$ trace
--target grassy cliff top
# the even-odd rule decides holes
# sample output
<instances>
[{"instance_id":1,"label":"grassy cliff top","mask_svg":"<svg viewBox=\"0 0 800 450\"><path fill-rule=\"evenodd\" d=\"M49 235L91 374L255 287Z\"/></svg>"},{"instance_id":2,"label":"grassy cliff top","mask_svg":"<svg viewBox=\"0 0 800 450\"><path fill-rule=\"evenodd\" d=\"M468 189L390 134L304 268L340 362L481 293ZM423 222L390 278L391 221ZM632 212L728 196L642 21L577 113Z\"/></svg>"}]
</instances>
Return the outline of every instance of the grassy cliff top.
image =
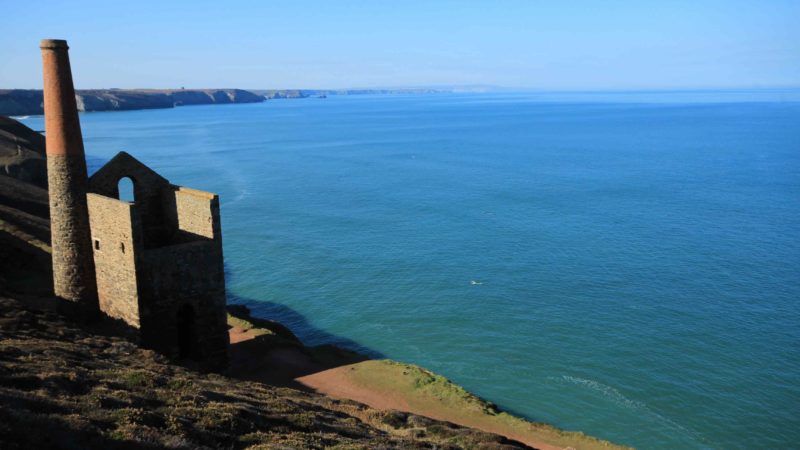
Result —
<instances>
[{"instance_id":1,"label":"grassy cliff top","mask_svg":"<svg viewBox=\"0 0 800 450\"><path fill-rule=\"evenodd\" d=\"M431 417L500 434L538 448L568 448L586 450L603 450L627 448L577 432L561 430L548 424L532 422L500 410L495 405L480 398L442 376L418 366L390 360L369 360L336 369L343 377L336 377L340 384L349 384L384 400L394 398L402 402L405 410Z\"/></svg>"}]
</instances>

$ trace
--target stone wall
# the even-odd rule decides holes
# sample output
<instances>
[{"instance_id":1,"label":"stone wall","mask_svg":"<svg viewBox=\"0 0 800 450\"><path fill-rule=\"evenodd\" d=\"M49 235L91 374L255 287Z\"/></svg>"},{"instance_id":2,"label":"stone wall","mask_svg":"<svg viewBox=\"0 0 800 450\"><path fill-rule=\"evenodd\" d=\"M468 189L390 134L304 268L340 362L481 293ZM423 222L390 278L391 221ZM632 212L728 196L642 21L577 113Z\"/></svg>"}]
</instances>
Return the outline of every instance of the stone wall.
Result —
<instances>
[{"instance_id":1,"label":"stone wall","mask_svg":"<svg viewBox=\"0 0 800 450\"><path fill-rule=\"evenodd\" d=\"M120 152L108 163L95 173L89 180L89 191L109 197L119 198L118 183L124 177L130 178L133 183L135 203L139 212L142 225L143 243L145 247L154 247L168 244L172 238L172 231L165 229L166 221L164 209L170 206L164 204L162 193L170 188L169 182L146 166L125 152Z\"/></svg>"},{"instance_id":2,"label":"stone wall","mask_svg":"<svg viewBox=\"0 0 800 450\"><path fill-rule=\"evenodd\" d=\"M140 219L135 205L112 198L90 193L87 197L91 230L91 239L93 251L100 309L110 316L121 319L130 325L139 328L140 322L139 293L137 283L137 254L141 245Z\"/></svg>"},{"instance_id":3,"label":"stone wall","mask_svg":"<svg viewBox=\"0 0 800 450\"><path fill-rule=\"evenodd\" d=\"M189 305L194 309L197 328L198 359L205 370L220 370L227 366L227 349L229 341L225 305L224 271L221 247L217 241L206 240L144 250L139 277L147 282L141 284L142 306L141 310L142 344L173 357L178 354L177 313L185 305Z\"/></svg>"},{"instance_id":4,"label":"stone wall","mask_svg":"<svg viewBox=\"0 0 800 450\"><path fill-rule=\"evenodd\" d=\"M221 239L219 221L219 200L217 195L203 191L173 185L168 194L170 198L166 201L171 203L171 207L167 208L169 220L181 236L175 242L186 242L199 239Z\"/></svg>"},{"instance_id":5,"label":"stone wall","mask_svg":"<svg viewBox=\"0 0 800 450\"><path fill-rule=\"evenodd\" d=\"M122 319L139 330L140 344L169 356L193 359L205 370L220 371L226 369L229 340L225 305L226 299L218 198L215 194L172 185L168 181L128 154L121 152L93 175L89 182L90 217L98 284L101 300L101 309L111 316ZM118 201L118 181L124 177L133 179L135 203Z\"/></svg>"}]
</instances>

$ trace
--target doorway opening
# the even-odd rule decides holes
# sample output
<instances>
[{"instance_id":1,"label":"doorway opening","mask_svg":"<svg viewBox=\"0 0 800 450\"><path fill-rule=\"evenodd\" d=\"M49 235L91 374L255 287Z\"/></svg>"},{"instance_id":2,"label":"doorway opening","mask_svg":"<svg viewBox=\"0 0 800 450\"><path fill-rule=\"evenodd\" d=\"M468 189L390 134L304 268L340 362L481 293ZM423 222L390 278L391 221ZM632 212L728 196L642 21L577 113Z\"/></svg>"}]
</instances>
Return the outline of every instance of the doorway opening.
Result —
<instances>
[{"instance_id":1,"label":"doorway opening","mask_svg":"<svg viewBox=\"0 0 800 450\"><path fill-rule=\"evenodd\" d=\"M191 305L183 305L179 310L177 316L178 341L179 355L179 359L197 359L199 356L199 345L197 337L196 317L194 309Z\"/></svg>"}]
</instances>

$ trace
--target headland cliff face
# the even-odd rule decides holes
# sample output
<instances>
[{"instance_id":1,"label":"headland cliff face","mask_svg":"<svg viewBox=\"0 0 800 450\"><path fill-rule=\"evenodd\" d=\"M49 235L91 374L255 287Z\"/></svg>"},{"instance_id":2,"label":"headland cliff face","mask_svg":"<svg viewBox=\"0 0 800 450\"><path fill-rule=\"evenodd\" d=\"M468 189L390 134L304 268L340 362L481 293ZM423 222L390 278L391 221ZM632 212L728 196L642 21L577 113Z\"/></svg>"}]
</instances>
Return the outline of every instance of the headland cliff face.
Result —
<instances>
[{"instance_id":1,"label":"headland cliff face","mask_svg":"<svg viewBox=\"0 0 800 450\"><path fill-rule=\"evenodd\" d=\"M252 90L230 89L101 89L76 91L76 98L79 111L104 111L170 108L189 105L244 103L257 103L273 99L299 99L313 97L326 97L330 95L375 95L408 94L431 94L453 91L422 88L406 88L402 89L340 89L336 90L302 89L258 89ZM0 115L12 116L39 115L43 114L42 90L8 89L0 89Z\"/></svg>"},{"instance_id":2,"label":"headland cliff face","mask_svg":"<svg viewBox=\"0 0 800 450\"><path fill-rule=\"evenodd\" d=\"M239 89L167 90L152 90L146 89L136 90L107 89L109 90L76 90L76 98L79 111L106 111L169 108L186 105L244 103L255 103L264 101L265 97L249 91ZM36 115L43 114L43 99L41 90L0 90L0 115Z\"/></svg>"}]
</instances>

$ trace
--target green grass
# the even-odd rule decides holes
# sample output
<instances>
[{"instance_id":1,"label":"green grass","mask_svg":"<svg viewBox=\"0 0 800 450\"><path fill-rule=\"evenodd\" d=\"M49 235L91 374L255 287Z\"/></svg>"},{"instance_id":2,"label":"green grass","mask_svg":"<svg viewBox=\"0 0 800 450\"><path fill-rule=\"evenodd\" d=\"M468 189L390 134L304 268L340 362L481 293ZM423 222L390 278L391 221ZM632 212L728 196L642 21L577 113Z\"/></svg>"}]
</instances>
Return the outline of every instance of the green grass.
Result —
<instances>
[{"instance_id":1,"label":"green grass","mask_svg":"<svg viewBox=\"0 0 800 450\"><path fill-rule=\"evenodd\" d=\"M289 344L302 349L324 367L336 367L345 366L345 373L357 385L376 393L398 397L408 404L413 412L430 415L467 426L488 430L519 440L550 444L556 446L592 450L626 448L577 432L564 431L547 424L532 422L502 411L494 404L478 397L444 377L421 367L390 360L366 360L364 356L332 346L304 347L297 341L284 341L274 332L261 327L274 326L273 322L229 315L229 324L250 332L270 336L269 341L281 346ZM427 430L428 434L443 442L460 447L469 447L468 442L474 442L474 435L464 436L463 430L442 425L430 425ZM393 430L404 430L410 433L420 431L406 422L406 413L386 412L379 421ZM302 418L294 417L295 425L304 426Z\"/></svg>"},{"instance_id":2,"label":"green grass","mask_svg":"<svg viewBox=\"0 0 800 450\"><path fill-rule=\"evenodd\" d=\"M627 448L577 432L564 431L547 424L531 422L499 410L495 405L476 396L442 376L420 367L390 360L369 360L350 366L347 374L358 385L377 392L402 397L414 411L428 411L431 415L469 426L486 429L518 439L528 437L536 441L558 446L589 450L602 449L618 449ZM446 429L433 429L446 433Z\"/></svg>"},{"instance_id":3,"label":"green grass","mask_svg":"<svg viewBox=\"0 0 800 450\"><path fill-rule=\"evenodd\" d=\"M227 321L228 325L236 327L248 332L253 336L276 335L274 332L265 328L257 327L251 322L247 320L234 316L229 313L227 316Z\"/></svg>"},{"instance_id":4,"label":"green grass","mask_svg":"<svg viewBox=\"0 0 800 450\"><path fill-rule=\"evenodd\" d=\"M143 387L150 387L154 386L154 381L151 376L145 370L126 370L119 374L121 383L129 389L135 389Z\"/></svg>"}]
</instances>

